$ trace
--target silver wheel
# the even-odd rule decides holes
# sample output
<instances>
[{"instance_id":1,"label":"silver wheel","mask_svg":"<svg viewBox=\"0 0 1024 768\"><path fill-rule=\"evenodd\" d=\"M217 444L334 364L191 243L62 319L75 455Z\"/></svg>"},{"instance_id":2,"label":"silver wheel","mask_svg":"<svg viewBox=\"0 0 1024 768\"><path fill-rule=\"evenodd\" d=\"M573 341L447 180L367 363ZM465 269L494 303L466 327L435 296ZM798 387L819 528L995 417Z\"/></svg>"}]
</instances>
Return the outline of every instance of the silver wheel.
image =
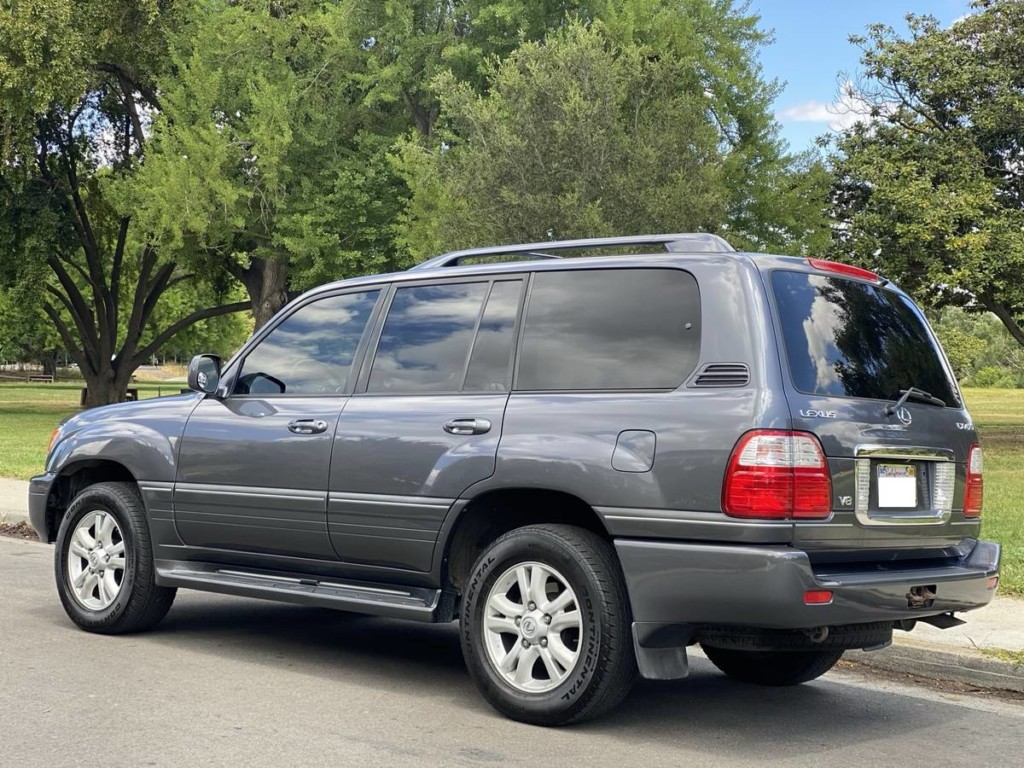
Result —
<instances>
[{"instance_id":1,"label":"silver wheel","mask_svg":"<svg viewBox=\"0 0 1024 768\"><path fill-rule=\"evenodd\" d=\"M572 671L578 661L582 626L575 593L561 574L549 566L534 562L524 562L511 567L496 580L488 595L483 618L485 647L492 667L505 681L519 691L531 693L544 693L557 687Z\"/></svg>"},{"instance_id":2,"label":"silver wheel","mask_svg":"<svg viewBox=\"0 0 1024 768\"><path fill-rule=\"evenodd\" d=\"M118 596L125 576L125 545L121 530L114 518L108 511L94 510L83 515L73 531L67 553L67 576L71 594L80 605L88 610L99 611L109 607Z\"/></svg>"}]
</instances>

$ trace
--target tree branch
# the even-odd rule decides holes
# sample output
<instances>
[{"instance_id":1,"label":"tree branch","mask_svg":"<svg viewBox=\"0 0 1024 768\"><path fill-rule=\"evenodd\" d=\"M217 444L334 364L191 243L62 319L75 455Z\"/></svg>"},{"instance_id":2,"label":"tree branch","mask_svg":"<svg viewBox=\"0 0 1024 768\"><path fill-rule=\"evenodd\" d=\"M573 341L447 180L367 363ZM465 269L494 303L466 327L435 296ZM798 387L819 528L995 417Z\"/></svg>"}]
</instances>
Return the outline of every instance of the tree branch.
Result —
<instances>
[{"instance_id":1,"label":"tree branch","mask_svg":"<svg viewBox=\"0 0 1024 768\"><path fill-rule=\"evenodd\" d=\"M979 299L986 308L998 317L1012 337L1021 345L1024 346L1024 330L1018 322L1012 312L1003 304L995 300L990 293L985 292L978 295Z\"/></svg>"},{"instance_id":2,"label":"tree branch","mask_svg":"<svg viewBox=\"0 0 1024 768\"><path fill-rule=\"evenodd\" d=\"M131 362L136 367L143 364L150 357L164 344L176 334L200 320L246 310L250 308L250 302L237 302L195 311L177 321L160 333L145 347L136 353Z\"/></svg>"},{"instance_id":3,"label":"tree branch","mask_svg":"<svg viewBox=\"0 0 1024 768\"><path fill-rule=\"evenodd\" d=\"M88 370L95 373L94 368L91 362L80 348L76 345L74 336L67 327L57 310L50 304L44 303L42 307L43 311L48 315L61 337L66 349L83 371Z\"/></svg>"},{"instance_id":4,"label":"tree branch","mask_svg":"<svg viewBox=\"0 0 1024 768\"><path fill-rule=\"evenodd\" d=\"M142 316L146 293L151 272L156 260L154 249L148 245L144 248L140 264L140 269L136 284L131 313L128 323L126 341L126 348L129 342L137 341L141 334L144 323Z\"/></svg>"},{"instance_id":5,"label":"tree branch","mask_svg":"<svg viewBox=\"0 0 1024 768\"><path fill-rule=\"evenodd\" d=\"M120 296L120 284L124 253L126 246L130 220L127 216L121 218L116 241L111 271L110 292L110 305L107 310L111 310L111 323L115 328L119 319Z\"/></svg>"},{"instance_id":6,"label":"tree branch","mask_svg":"<svg viewBox=\"0 0 1024 768\"><path fill-rule=\"evenodd\" d=\"M96 64L96 70L114 75L119 81L123 81L136 90L143 96L150 105L158 110L161 108L159 100L155 91L150 87L139 82L133 77L123 68L115 64L107 62L101 62Z\"/></svg>"},{"instance_id":7,"label":"tree branch","mask_svg":"<svg viewBox=\"0 0 1024 768\"><path fill-rule=\"evenodd\" d=\"M55 273L65 292L66 296L51 286L46 287L53 294L60 297L62 301L66 298L68 302L67 306L75 308L71 315L79 320L76 324L84 341L95 348L100 348L99 339L96 332L95 317L74 281L58 259L51 255L47 260L50 267Z\"/></svg>"},{"instance_id":8,"label":"tree branch","mask_svg":"<svg viewBox=\"0 0 1024 768\"><path fill-rule=\"evenodd\" d=\"M155 276L152 282L147 288L147 294L143 302L140 327L144 326L149 319L159 299L167 289L167 285L176 267L175 263L169 263L160 267Z\"/></svg>"}]
</instances>

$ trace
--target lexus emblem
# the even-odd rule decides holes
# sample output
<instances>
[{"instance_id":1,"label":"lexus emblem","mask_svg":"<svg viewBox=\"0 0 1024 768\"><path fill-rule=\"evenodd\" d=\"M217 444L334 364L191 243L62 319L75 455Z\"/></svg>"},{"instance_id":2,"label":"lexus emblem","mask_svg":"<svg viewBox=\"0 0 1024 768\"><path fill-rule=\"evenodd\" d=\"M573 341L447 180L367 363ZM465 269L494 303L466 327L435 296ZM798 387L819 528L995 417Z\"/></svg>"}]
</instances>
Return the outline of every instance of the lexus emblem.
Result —
<instances>
[{"instance_id":1,"label":"lexus emblem","mask_svg":"<svg viewBox=\"0 0 1024 768\"><path fill-rule=\"evenodd\" d=\"M900 422L905 426L909 426L912 422L912 415L906 407L900 407L895 414Z\"/></svg>"}]
</instances>

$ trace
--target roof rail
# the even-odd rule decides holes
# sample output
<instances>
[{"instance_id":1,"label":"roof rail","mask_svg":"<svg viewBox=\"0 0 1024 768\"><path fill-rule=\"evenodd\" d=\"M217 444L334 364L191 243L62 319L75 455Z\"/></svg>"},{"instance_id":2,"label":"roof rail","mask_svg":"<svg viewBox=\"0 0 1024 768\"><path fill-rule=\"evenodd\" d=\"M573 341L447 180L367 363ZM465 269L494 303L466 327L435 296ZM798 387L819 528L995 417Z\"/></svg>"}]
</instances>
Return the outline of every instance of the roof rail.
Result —
<instances>
[{"instance_id":1,"label":"roof rail","mask_svg":"<svg viewBox=\"0 0 1024 768\"><path fill-rule=\"evenodd\" d=\"M707 233L679 233L669 234L579 239L476 248L450 252L428 260L410 268L412 270L424 270L454 266L466 259L500 255L514 255L519 254L539 259L555 259L563 257L547 252L562 250L575 250L652 245L662 245L667 252L680 253L715 252L734 252L733 248L721 237Z\"/></svg>"}]
</instances>

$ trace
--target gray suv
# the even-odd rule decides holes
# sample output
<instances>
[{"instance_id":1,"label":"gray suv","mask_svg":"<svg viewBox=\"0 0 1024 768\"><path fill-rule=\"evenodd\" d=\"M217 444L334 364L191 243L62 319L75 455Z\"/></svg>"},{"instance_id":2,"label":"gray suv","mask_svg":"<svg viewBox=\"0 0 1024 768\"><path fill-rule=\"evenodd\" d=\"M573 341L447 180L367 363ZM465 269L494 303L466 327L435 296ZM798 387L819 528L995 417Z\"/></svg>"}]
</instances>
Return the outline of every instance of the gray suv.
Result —
<instances>
[{"instance_id":1,"label":"gray suv","mask_svg":"<svg viewBox=\"0 0 1024 768\"><path fill-rule=\"evenodd\" d=\"M486 700L508 717L549 726L579 721L608 710L624 697L635 677L672 680L687 675L687 648L697 644L723 673L751 683L786 686L820 677L850 648L879 649L920 621L944 628L963 623L952 614L990 603L998 584L999 545L979 539L983 454L946 358L921 312L905 294L872 272L828 261L736 252L717 236L684 234L541 243L453 252L403 273L344 280L312 290L287 306L227 363L203 354L189 368L190 394L92 409L65 421L53 440L44 473L30 482L31 521L42 538L56 544L56 586L69 617L85 630L115 635L157 625L182 587L428 622L460 622L464 661Z\"/></svg>"}]
</instances>

